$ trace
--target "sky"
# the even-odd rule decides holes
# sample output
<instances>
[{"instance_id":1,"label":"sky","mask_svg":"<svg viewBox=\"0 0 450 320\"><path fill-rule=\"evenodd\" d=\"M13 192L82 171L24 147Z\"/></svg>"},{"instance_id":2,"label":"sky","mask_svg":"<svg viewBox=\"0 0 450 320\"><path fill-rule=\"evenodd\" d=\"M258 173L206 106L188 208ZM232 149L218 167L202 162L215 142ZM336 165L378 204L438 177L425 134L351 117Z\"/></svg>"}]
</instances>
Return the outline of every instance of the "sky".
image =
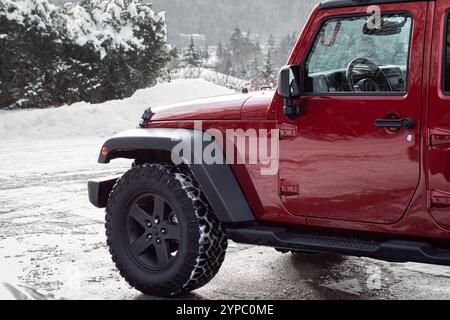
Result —
<instances>
[{"instance_id":1,"label":"sky","mask_svg":"<svg viewBox=\"0 0 450 320\"><path fill-rule=\"evenodd\" d=\"M281 39L292 33L299 34L317 0L264 0L155 0L149 1L145 2L151 2L155 11L166 11L169 41L173 44L186 46L192 34L204 36L205 45L216 45L220 42L226 43L229 39L235 28L239 27L244 32L249 32L255 40L264 44L272 34L277 39ZM49 0L55 3L68 2L80 2L77 0Z\"/></svg>"}]
</instances>

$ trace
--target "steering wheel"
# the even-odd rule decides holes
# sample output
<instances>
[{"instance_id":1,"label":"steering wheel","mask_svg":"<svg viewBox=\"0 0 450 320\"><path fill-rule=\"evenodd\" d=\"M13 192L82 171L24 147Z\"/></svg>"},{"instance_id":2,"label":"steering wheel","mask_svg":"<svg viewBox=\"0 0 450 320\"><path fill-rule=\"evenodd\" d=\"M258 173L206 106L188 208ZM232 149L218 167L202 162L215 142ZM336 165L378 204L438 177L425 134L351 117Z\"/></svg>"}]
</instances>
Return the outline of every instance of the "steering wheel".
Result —
<instances>
[{"instance_id":1,"label":"steering wheel","mask_svg":"<svg viewBox=\"0 0 450 320\"><path fill-rule=\"evenodd\" d=\"M352 91L356 92L356 88L361 89L358 91L367 92L384 92L388 91L393 92L393 89L390 82L384 73L375 63L368 59L364 58L356 58L350 62L347 68L346 73L346 77L348 84ZM360 80L355 84L354 81L354 68L359 65L363 65L369 68L367 76Z\"/></svg>"}]
</instances>

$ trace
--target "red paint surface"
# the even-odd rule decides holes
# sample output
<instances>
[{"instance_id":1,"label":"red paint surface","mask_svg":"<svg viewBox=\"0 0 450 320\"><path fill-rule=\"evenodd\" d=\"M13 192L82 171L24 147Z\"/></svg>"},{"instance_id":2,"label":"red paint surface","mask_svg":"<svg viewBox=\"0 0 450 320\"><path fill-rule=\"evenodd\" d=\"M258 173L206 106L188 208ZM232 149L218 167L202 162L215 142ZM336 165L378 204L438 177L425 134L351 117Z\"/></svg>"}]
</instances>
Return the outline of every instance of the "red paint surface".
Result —
<instances>
[{"instance_id":1,"label":"red paint surface","mask_svg":"<svg viewBox=\"0 0 450 320\"><path fill-rule=\"evenodd\" d=\"M276 93L273 100L269 92L205 100L176 105L166 109L156 110L151 127L192 128L194 120L204 120L202 129L215 128L223 132L227 129L280 129L282 137L280 151L281 162L279 176L261 176L259 165L234 165L233 170L257 218L263 221L372 232L442 239L450 239L450 207L432 208L429 195L431 189L450 193L450 145L444 143L437 146L430 146L430 130L450 131L450 96L443 95L441 88L444 35L444 17L450 5L450 0L436 2L424 2L381 5L382 12L410 12L413 18L413 33L408 80L408 93L404 96L378 97L306 96L298 100L304 113L297 121L288 121L282 114L283 102ZM307 23L289 60L289 64L300 64L306 56L318 28L323 20L330 16L365 13L368 7L357 7L327 10L320 10L316 7ZM412 129L405 129L392 133L374 126L374 121L385 116L393 111L401 117L412 117L417 125ZM280 196L281 184L298 184L299 195ZM408 135L413 137L412 142L407 139Z\"/></svg>"},{"instance_id":2,"label":"red paint surface","mask_svg":"<svg viewBox=\"0 0 450 320\"><path fill-rule=\"evenodd\" d=\"M227 95L209 98L194 100L186 102L174 104L152 110L155 114L152 118L153 121L163 121L167 120L171 121L178 120L208 120L213 119L236 120L241 119L241 110L245 101L251 97L249 94L233 94L231 95Z\"/></svg>"},{"instance_id":3,"label":"red paint surface","mask_svg":"<svg viewBox=\"0 0 450 320\"><path fill-rule=\"evenodd\" d=\"M304 97L298 101L303 113L298 120L290 122L281 115L279 120L298 127L296 139L283 140L281 144L281 167L280 178L296 183L301 187L299 196L283 197L283 204L289 212L295 215L351 221L391 224L401 220L418 186L419 174L420 125L410 130L400 130L394 133L374 126L375 119L384 119L389 113L395 113L402 118L412 117L416 124L420 124L422 65L425 22L427 17L423 15L428 3L407 4L414 21L412 45L413 49L410 59L409 82L408 94L404 96L312 96ZM322 23L333 15L354 15L367 13L365 7L327 11L320 11L311 26L312 30L320 29ZM307 57L310 45L305 45L302 51L292 63L301 64ZM405 9L404 5L381 6L381 12L400 11ZM315 33L308 33L306 43L310 44L314 41ZM413 142L406 141L409 135L413 136Z\"/></svg>"}]
</instances>

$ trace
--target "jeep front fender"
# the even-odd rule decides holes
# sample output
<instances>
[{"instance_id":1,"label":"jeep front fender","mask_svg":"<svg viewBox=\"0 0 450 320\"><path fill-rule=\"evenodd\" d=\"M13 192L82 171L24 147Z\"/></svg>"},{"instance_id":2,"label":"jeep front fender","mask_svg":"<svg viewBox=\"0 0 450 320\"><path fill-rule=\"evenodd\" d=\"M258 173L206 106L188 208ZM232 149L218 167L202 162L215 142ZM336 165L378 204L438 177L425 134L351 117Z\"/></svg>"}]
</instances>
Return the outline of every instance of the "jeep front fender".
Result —
<instances>
[{"instance_id":1,"label":"jeep front fender","mask_svg":"<svg viewBox=\"0 0 450 320\"><path fill-rule=\"evenodd\" d=\"M222 151L223 160L219 163L225 163L208 165L204 163L200 164L195 163L191 165L192 160L182 159L184 163L188 164L195 178L199 184L219 220L224 223L245 223L255 221L255 218L240 186L231 168L227 163ZM154 151L165 151L171 153L174 147L182 141L194 141L194 139L201 139L199 141L203 141L203 132L193 130L155 129L135 129L116 135L105 143L99 157L99 163L109 163L111 160L121 158L136 159L142 154ZM203 149L206 145L202 142L202 148L191 148L191 159L203 159ZM98 195L90 195L91 198L98 199ZM91 190L102 189L91 187ZM222 149L218 146L216 146L218 151ZM209 142L209 144L217 142Z\"/></svg>"}]
</instances>

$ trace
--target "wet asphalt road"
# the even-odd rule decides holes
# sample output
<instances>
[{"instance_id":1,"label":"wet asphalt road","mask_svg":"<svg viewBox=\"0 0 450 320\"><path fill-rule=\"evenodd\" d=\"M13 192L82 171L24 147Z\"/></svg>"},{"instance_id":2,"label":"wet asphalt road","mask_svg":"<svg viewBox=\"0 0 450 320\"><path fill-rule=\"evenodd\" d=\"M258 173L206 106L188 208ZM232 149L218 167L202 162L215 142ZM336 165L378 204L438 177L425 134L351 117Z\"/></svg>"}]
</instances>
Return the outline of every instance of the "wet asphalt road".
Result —
<instances>
[{"instance_id":1,"label":"wet asphalt road","mask_svg":"<svg viewBox=\"0 0 450 320\"><path fill-rule=\"evenodd\" d=\"M129 161L120 161L109 166L99 166L96 162L102 139L77 138L70 141L59 140L47 141L0 141L0 280L23 283L27 286L52 293L56 298L77 299L153 299L131 289L121 278L111 261L105 243L103 223L103 211L92 208L87 199L86 180L118 174L129 168ZM197 299L450 299L450 268L409 263L405 264L390 263L361 258L349 258L336 255L296 256L289 254L281 254L272 249L230 243L226 260L218 276L207 286L182 298Z\"/></svg>"}]
</instances>

